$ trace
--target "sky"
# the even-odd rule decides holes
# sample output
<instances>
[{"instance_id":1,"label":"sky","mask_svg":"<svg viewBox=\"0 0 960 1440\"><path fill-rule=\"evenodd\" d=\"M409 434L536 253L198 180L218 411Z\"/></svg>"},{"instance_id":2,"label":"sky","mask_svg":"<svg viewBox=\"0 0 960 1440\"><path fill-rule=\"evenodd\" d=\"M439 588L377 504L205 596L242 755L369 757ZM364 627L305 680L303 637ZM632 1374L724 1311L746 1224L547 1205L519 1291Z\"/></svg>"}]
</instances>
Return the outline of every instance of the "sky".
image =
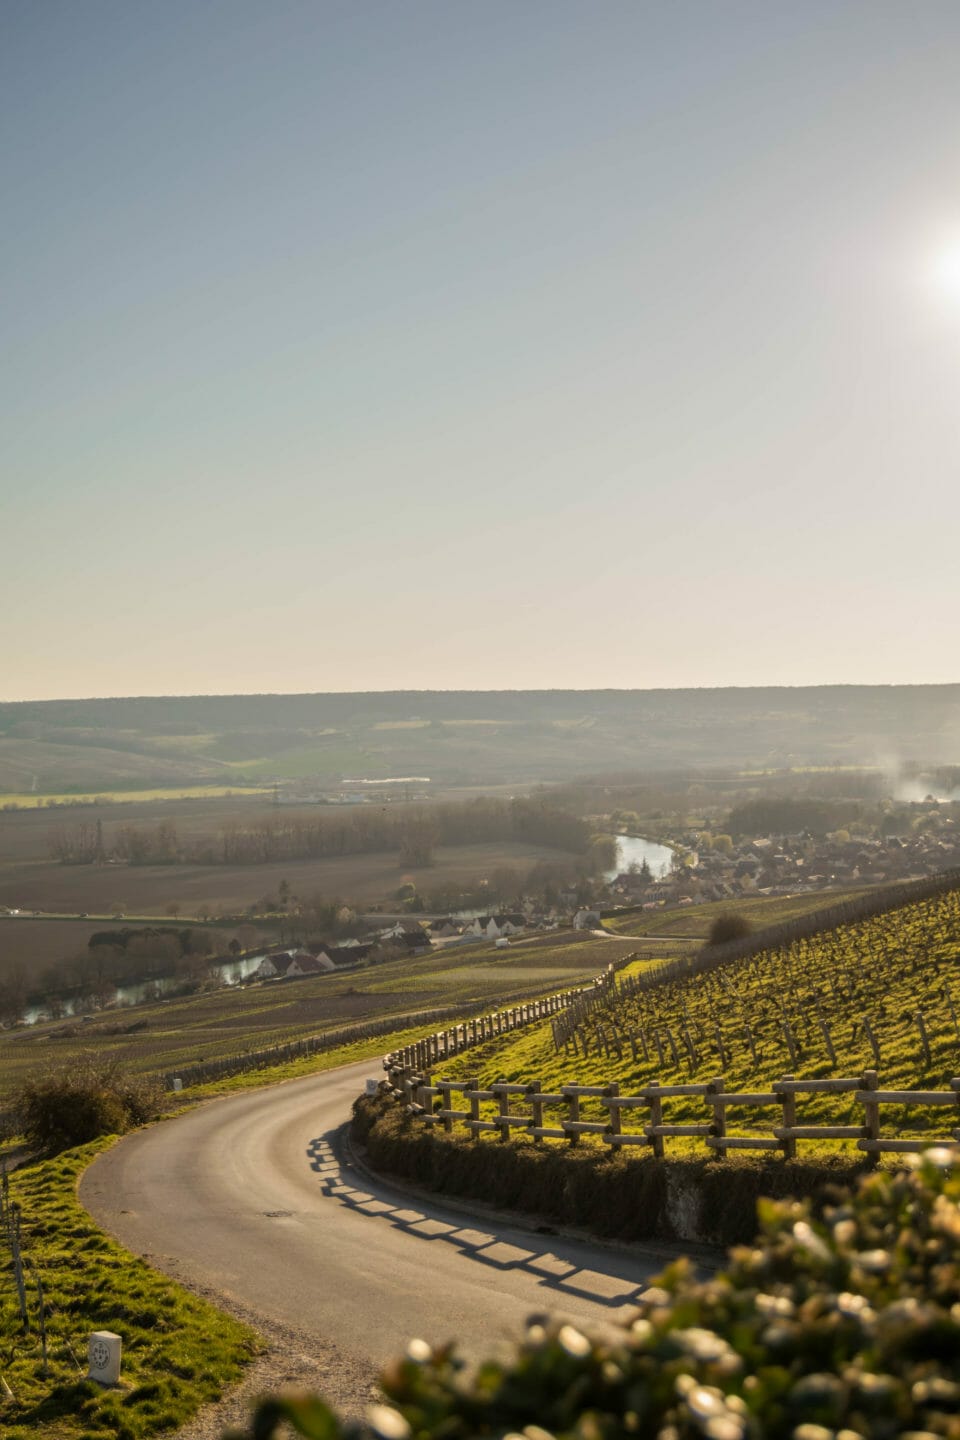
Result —
<instances>
[{"instance_id":1,"label":"sky","mask_svg":"<svg viewBox=\"0 0 960 1440\"><path fill-rule=\"evenodd\" d=\"M954 1L608 0L386 0L3 0L0 20L0 699L193 693L951 682L960 679L955 638L960 628L960 7Z\"/></svg>"}]
</instances>

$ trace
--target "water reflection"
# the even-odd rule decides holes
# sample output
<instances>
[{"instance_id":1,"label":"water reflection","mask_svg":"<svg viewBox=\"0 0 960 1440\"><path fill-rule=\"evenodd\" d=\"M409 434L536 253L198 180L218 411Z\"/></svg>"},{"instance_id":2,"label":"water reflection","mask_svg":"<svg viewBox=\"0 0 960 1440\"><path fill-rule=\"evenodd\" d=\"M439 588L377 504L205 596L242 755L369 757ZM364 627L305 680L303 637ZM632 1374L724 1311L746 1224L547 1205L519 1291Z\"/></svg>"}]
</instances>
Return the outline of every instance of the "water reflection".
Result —
<instances>
[{"instance_id":1,"label":"water reflection","mask_svg":"<svg viewBox=\"0 0 960 1440\"><path fill-rule=\"evenodd\" d=\"M610 880L625 872L634 864L641 868L645 861L654 878L660 878L670 871L674 852L670 847L639 837L619 835L611 837L617 841L617 861L615 867L605 873L604 878Z\"/></svg>"},{"instance_id":2,"label":"water reflection","mask_svg":"<svg viewBox=\"0 0 960 1440\"><path fill-rule=\"evenodd\" d=\"M110 1009L134 1006L172 994L186 983L183 975L171 975L131 984L117 985L111 994ZM257 968L264 957L260 954L210 965L224 984L233 985L249 977ZM89 997L77 997L76 999L62 1001L61 1019L89 1013L91 1006ZM45 1005L28 1007L23 1017L26 1024L35 1024L53 1018Z\"/></svg>"}]
</instances>

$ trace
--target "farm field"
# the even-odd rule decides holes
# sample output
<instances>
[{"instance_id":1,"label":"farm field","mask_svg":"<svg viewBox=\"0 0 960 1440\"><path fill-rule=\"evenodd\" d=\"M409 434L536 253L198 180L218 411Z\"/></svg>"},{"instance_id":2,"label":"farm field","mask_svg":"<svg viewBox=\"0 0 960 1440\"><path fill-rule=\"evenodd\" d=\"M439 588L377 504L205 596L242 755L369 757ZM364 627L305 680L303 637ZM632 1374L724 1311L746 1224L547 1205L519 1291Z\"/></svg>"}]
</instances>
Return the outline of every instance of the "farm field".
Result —
<instances>
[{"instance_id":1,"label":"farm field","mask_svg":"<svg viewBox=\"0 0 960 1440\"><path fill-rule=\"evenodd\" d=\"M508 842L437 848L432 866L413 872L399 864L396 852L249 865L62 866L50 861L8 862L0 865L0 904L27 910L41 909L66 914L108 914L116 901L127 914L163 915L169 902L178 902L183 915L195 915L201 904L236 915L265 895L275 894L280 881L287 880L293 893L308 899L318 893L327 898L340 896L363 907L394 901L395 891L404 880L415 879L425 887L474 879L499 866L531 867L540 860L569 860L569 856L548 848Z\"/></svg>"},{"instance_id":2,"label":"farm field","mask_svg":"<svg viewBox=\"0 0 960 1440\"><path fill-rule=\"evenodd\" d=\"M108 840L113 829L123 826L154 826L162 822L172 823L184 841L197 840L231 826L247 826L280 816L284 822L309 822L338 811L339 807L311 803L275 805L273 789L209 787L184 791L117 792L114 799L85 804L69 804L63 808L38 806L18 811L4 811L0 795L0 867L11 861L49 860L51 835L63 827L102 822ZM481 796L512 796L511 787L465 787L432 787L429 803L477 798Z\"/></svg>"},{"instance_id":3,"label":"farm field","mask_svg":"<svg viewBox=\"0 0 960 1440\"><path fill-rule=\"evenodd\" d=\"M28 810L39 809L53 811L55 816L62 806L72 813L75 808L86 814L89 807L103 801L109 804L140 804L161 801L177 801L201 799L243 799L253 795L266 794L272 796L274 789L251 784L242 786L221 785L173 786L126 790L98 789L87 794L68 792L51 793L15 792L0 792L0 808L11 807Z\"/></svg>"},{"instance_id":4,"label":"farm field","mask_svg":"<svg viewBox=\"0 0 960 1440\"><path fill-rule=\"evenodd\" d=\"M90 921L49 920L16 917L0 919L0 978L10 964L24 962L30 972L84 948L90 936L116 908L128 916L168 918L168 907L175 903L181 917L194 917L203 910L235 916L265 897L274 896L284 880L295 896L345 899L361 908L393 908L397 887L412 877L425 887L470 883L504 865L524 870L541 860L568 861L570 856L543 846L510 841L436 848L432 865L410 874L393 852L257 865L62 865L50 858L50 836L63 826L102 824L106 843L122 825L153 826L170 821L184 841L216 835L222 827L251 825L276 815L270 795L96 805L77 810L0 812L0 906L72 917L88 914ZM283 806L283 821L315 820L323 806Z\"/></svg>"},{"instance_id":5,"label":"farm field","mask_svg":"<svg viewBox=\"0 0 960 1440\"><path fill-rule=\"evenodd\" d=\"M585 983L613 959L631 949L629 943L586 937L567 943L559 936L557 945L539 950L536 964L489 945L447 947L432 954L351 972L223 989L210 994L101 1013L83 1026L55 1022L0 1033L0 1099L30 1072L76 1059L85 1054L121 1059L135 1069L164 1071L223 1056L234 1055L354 1023L438 1006L473 1003L479 1010Z\"/></svg>"},{"instance_id":6,"label":"farm field","mask_svg":"<svg viewBox=\"0 0 960 1440\"><path fill-rule=\"evenodd\" d=\"M612 915L604 921L604 927L613 934L633 936L653 935L705 940L717 915L734 912L745 917L756 930L784 922L853 899L872 887L865 886L787 896L761 896L667 909L636 912L622 916Z\"/></svg>"},{"instance_id":7,"label":"farm field","mask_svg":"<svg viewBox=\"0 0 960 1440\"><path fill-rule=\"evenodd\" d=\"M465 1053L443 1068L446 1075L479 1075L484 1086L499 1078L519 1082L535 1077L545 1092L564 1084L602 1085L616 1080L626 1096L655 1081L665 1085L704 1083L722 1074L726 1092L762 1094L787 1073L801 1079L862 1076L868 1069L879 1072L881 1090L945 1090L960 1069L960 893L953 891L699 974L671 980L632 995L629 971L618 982L618 994L596 1006L566 1049L556 1050L549 1025ZM883 1134L897 1137L950 1134L954 1111L886 1103L882 1108ZM862 1113L850 1094L798 1096L799 1123L806 1125L860 1125ZM767 1137L781 1120L780 1103L727 1109L728 1134ZM664 1100L664 1121L670 1124L705 1123L713 1113L700 1095ZM683 1138L668 1140L666 1153L703 1152L702 1143ZM583 1118L598 1121L609 1116L596 1100L582 1101ZM822 1143L801 1141L801 1155ZM829 1146L853 1150L853 1139Z\"/></svg>"}]
</instances>

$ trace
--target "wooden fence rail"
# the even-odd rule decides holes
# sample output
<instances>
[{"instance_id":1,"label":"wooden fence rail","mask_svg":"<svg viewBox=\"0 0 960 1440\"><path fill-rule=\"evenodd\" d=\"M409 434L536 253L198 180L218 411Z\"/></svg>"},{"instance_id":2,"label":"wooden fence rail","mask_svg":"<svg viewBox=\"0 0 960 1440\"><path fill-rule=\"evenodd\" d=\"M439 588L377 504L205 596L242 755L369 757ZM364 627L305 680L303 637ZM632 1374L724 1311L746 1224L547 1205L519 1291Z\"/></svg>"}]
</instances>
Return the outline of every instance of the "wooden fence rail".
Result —
<instances>
[{"instance_id":1,"label":"wooden fence rail","mask_svg":"<svg viewBox=\"0 0 960 1440\"><path fill-rule=\"evenodd\" d=\"M427 1125L441 1125L449 1134L460 1124L477 1140L483 1132L495 1132L502 1143L515 1131L531 1136L538 1145L545 1140L561 1140L576 1146L583 1134L597 1135L609 1147L648 1146L657 1158L665 1155L665 1139L682 1138L700 1141L718 1161L735 1149L778 1152L785 1158L796 1158L798 1141L853 1141L874 1165L882 1153L907 1153L960 1142L960 1077L951 1079L948 1091L883 1090L876 1070L857 1077L798 1079L789 1074L771 1084L768 1090L752 1092L727 1091L722 1075L703 1083L664 1085L652 1082L633 1095L621 1095L618 1083L596 1085L562 1084L553 1092L543 1092L536 1080L525 1083L499 1081L481 1089L477 1078L432 1080L431 1075L408 1065L386 1063L394 1096ZM901 1138L881 1134L881 1109L886 1105L948 1108L947 1124L956 1119L948 1135ZM796 1106L803 1096L849 1094L851 1105L862 1110L862 1123L843 1124L803 1123ZM728 1132L729 1110L779 1110L777 1118L765 1120L769 1134L746 1135ZM665 1105L679 1097L703 1100L703 1120L673 1124L665 1116ZM583 1119L581 1101L590 1100L608 1113L604 1119ZM544 1112L559 1109L566 1112L547 1124ZM453 1095L462 1096L463 1105L454 1105Z\"/></svg>"},{"instance_id":2,"label":"wooden fence rail","mask_svg":"<svg viewBox=\"0 0 960 1440\"><path fill-rule=\"evenodd\" d=\"M615 982L616 966L611 964L595 978L591 985L550 995L461 1022L448 1029L424 1036L384 1058L385 1069L423 1071L462 1052L469 1047L487 1042L526 1026L556 1017L569 1011L583 1017L596 1002L610 992ZM622 957L621 965L634 957Z\"/></svg>"},{"instance_id":3,"label":"wooden fence rail","mask_svg":"<svg viewBox=\"0 0 960 1440\"><path fill-rule=\"evenodd\" d=\"M357 1041L454 1018L474 1008L472 1003L425 1010L347 1025L333 1030L257 1050L201 1061L164 1074L165 1088L174 1090L176 1079L185 1087L284 1063ZM587 987L572 990L456 1024L450 1029L425 1037L386 1059L421 1068L457 1054L469 1044L475 1044L564 1011L568 1005L577 1005L579 1014L586 1014L590 1006L613 986L616 969L612 964ZM632 955L617 963L627 963Z\"/></svg>"}]
</instances>

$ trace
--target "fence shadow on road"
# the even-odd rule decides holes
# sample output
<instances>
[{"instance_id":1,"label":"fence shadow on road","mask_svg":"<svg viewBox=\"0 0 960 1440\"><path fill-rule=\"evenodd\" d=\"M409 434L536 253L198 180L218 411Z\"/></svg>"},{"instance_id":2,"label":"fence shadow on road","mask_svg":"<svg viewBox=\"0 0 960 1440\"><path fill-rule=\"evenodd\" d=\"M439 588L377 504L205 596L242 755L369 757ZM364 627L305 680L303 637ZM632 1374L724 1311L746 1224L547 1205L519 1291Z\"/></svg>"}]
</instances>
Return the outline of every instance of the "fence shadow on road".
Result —
<instances>
[{"instance_id":1,"label":"fence shadow on road","mask_svg":"<svg viewBox=\"0 0 960 1440\"><path fill-rule=\"evenodd\" d=\"M318 1175L323 1193L360 1213L389 1224L420 1240L451 1245L467 1257L496 1271L522 1270L534 1277L541 1285L569 1298L585 1299L615 1311L635 1305L666 1260L651 1256L646 1278L637 1280L637 1269L648 1267L633 1259L612 1252L606 1273L584 1268L549 1250L523 1247L499 1240L493 1231L433 1219L413 1207L393 1204L377 1197L344 1175L344 1167L327 1135L311 1141L306 1154L311 1168Z\"/></svg>"}]
</instances>

